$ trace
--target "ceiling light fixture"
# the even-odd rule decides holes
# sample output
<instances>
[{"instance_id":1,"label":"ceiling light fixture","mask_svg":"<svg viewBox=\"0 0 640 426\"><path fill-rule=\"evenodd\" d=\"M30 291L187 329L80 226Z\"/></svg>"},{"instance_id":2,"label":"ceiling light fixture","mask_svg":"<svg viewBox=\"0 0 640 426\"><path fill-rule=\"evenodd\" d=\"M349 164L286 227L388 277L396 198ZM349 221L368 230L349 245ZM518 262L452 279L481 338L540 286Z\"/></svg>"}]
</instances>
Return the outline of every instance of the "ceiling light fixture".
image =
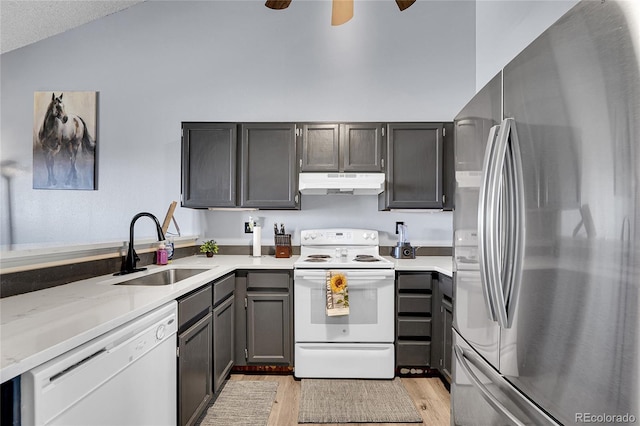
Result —
<instances>
[{"instance_id":1,"label":"ceiling light fixture","mask_svg":"<svg viewBox=\"0 0 640 426\"><path fill-rule=\"evenodd\" d=\"M354 3L353 0L332 0L332 17L331 24L334 26L341 25L349 21L353 16ZM292 0L267 0L265 6L272 9L279 10L286 9L290 4ZM400 10L403 11L412 5L417 0L395 0Z\"/></svg>"}]
</instances>

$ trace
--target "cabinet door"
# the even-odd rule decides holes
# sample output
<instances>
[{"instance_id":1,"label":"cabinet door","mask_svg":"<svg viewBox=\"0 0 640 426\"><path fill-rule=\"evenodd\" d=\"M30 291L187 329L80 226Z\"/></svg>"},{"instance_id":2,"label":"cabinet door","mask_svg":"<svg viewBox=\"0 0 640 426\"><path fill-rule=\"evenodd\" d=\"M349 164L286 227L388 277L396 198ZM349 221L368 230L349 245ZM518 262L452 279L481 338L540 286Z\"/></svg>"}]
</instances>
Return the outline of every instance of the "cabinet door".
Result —
<instances>
[{"instance_id":1,"label":"cabinet door","mask_svg":"<svg viewBox=\"0 0 640 426\"><path fill-rule=\"evenodd\" d=\"M385 208L443 208L442 191L442 162L443 156L442 123L397 123L388 125L387 146L387 186L384 195L386 203Z\"/></svg>"},{"instance_id":2,"label":"cabinet door","mask_svg":"<svg viewBox=\"0 0 640 426\"><path fill-rule=\"evenodd\" d=\"M341 125L340 147L343 164L341 170L348 172L379 172L383 171L382 154L383 149L382 124L378 123L347 123Z\"/></svg>"},{"instance_id":3,"label":"cabinet door","mask_svg":"<svg viewBox=\"0 0 640 426\"><path fill-rule=\"evenodd\" d=\"M233 295L213 309L213 336L214 340L213 351L213 389L214 393L218 392L233 365L234 361L234 305L235 299Z\"/></svg>"},{"instance_id":4,"label":"cabinet door","mask_svg":"<svg viewBox=\"0 0 640 426\"><path fill-rule=\"evenodd\" d=\"M290 364L291 360L290 303L289 293L247 292L247 363L272 364Z\"/></svg>"},{"instance_id":5,"label":"cabinet door","mask_svg":"<svg viewBox=\"0 0 640 426\"><path fill-rule=\"evenodd\" d=\"M190 425L194 424L212 397L212 314L210 313L178 336L178 417L180 426Z\"/></svg>"},{"instance_id":6,"label":"cabinet door","mask_svg":"<svg viewBox=\"0 0 640 426\"><path fill-rule=\"evenodd\" d=\"M339 124L316 123L302 125L302 152L301 171L306 172L338 172L340 169Z\"/></svg>"},{"instance_id":7,"label":"cabinet door","mask_svg":"<svg viewBox=\"0 0 640 426\"><path fill-rule=\"evenodd\" d=\"M455 201L455 162L454 139L454 130L453 123L444 123L443 152L443 209L447 211L451 211L454 209Z\"/></svg>"},{"instance_id":8,"label":"cabinet door","mask_svg":"<svg viewBox=\"0 0 640 426\"><path fill-rule=\"evenodd\" d=\"M233 123L212 123L182 122L182 206L196 208L219 207L236 207L236 169L237 147L237 126Z\"/></svg>"},{"instance_id":9,"label":"cabinet door","mask_svg":"<svg viewBox=\"0 0 640 426\"><path fill-rule=\"evenodd\" d=\"M297 183L295 123L249 123L241 125L241 180L241 207L257 208L294 209L298 207Z\"/></svg>"},{"instance_id":10,"label":"cabinet door","mask_svg":"<svg viewBox=\"0 0 640 426\"><path fill-rule=\"evenodd\" d=\"M451 381L452 355L452 335L453 307L451 301L445 296L442 301L443 313L443 337L442 358L443 356L442 365L442 372L449 381Z\"/></svg>"}]
</instances>

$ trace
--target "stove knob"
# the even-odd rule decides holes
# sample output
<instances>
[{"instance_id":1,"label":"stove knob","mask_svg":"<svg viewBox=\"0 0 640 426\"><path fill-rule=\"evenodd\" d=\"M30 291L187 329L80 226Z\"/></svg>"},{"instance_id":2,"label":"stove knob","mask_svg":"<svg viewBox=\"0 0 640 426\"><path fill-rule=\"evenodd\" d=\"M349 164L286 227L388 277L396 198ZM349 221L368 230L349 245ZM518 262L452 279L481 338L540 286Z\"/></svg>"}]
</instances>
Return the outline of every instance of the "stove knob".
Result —
<instances>
[{"instance_id":1,"label":"stove knob","mask_svg":"<svg viewBox=\"0 0 640 426\"><path fill-rule=\"evenodd\" d=\"M363 233L363 237L365 240L369 238L369 233L368 235L365 231L365 233Z\"/></svg>"},{"instance_id":2,"label":"stove knob","mask_svg":"<svg viewBox=\"0 0 640 426\"><path fill-rule=\"evenodd\" d=\"M304 241L305 240L308 240L309 236L309 235L305 233L303 236Z\"/></svg>"},{"instance_id":3,"label":"stove knob","mask_svg":"<svg viewBox=\"0 0 640 426\"><path fill-rule=\"evenodd\" d=\"M316 233L311 233L313 234L310 234L311 239L316 239L317 236Z\"/></svg>"},{"instance_id":4,"label":"stove knob","mask_svg":"<svg viewBox=\"0 0 640 426\"><path fill-rule=\"evenodd\" d=\"M375 240L376 239L376 235L373 231L370 235L371 240Z\"/></svg>"}]
</instances>

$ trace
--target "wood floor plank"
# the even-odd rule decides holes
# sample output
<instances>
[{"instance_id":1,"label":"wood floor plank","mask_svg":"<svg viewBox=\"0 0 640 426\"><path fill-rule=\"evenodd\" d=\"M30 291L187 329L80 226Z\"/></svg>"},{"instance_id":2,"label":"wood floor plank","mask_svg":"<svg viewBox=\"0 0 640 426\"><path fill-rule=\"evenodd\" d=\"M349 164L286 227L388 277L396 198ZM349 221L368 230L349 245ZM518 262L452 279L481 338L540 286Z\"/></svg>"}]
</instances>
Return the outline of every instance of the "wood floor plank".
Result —
<instances>
[{"instance_id":1,"label":"wood floor plank","mask_svg":"<svg viewBox=\"0 0 640 426\"><path fill-rule=\"evenodd\" d=\"M439 378L410 378L402 377L402 381L423 419L423 424L434 426L448 426L450 422L450 397L449 393ZM298 425L297 421L301 388L301 381L296 379L291 375L274 375L232 374L229 380L260 380L277 381L279 384L276 396L268 422L268 426L283 426ZM415 423L408 424L396 423L391 424L381 423L361 423L360 426L415 426ZM310 426L339 426L336 424L304 424Z\"/></svg>"}]
</instances>

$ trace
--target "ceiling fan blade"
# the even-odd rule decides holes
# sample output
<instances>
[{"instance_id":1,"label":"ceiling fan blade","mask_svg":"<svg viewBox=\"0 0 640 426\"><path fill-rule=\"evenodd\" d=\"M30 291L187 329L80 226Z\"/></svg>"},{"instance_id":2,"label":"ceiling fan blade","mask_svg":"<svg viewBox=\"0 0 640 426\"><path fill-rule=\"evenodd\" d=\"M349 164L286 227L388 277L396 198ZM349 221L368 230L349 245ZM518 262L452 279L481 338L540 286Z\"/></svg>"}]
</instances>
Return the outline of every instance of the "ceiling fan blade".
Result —
<instances>
[{"instance_id":1,"label":"ceiling fan blade","mask_svg":"<svg viewBox=\"0 0 640 426\"><path fill-rule=\"evenodd\" d=\"M415 3L416 0L396 0L396 2L401 12L402 11L403 11Z\"/></svg>"},{"instance_id":2,"label":"ceiling fan blade","mask_svg":"<svg viewBox=\"0 0 640 426\"><path fill-rule=\"evenodd\" d=\"M267 0L265 4L266 7L277 10L285 9L290 5L291 1L292 0Z\"/></svg>"},{"instance_id":3,"label":"ceiling fan blade","mask_svg":"<svg viewBox=\"0 0 640 426\"><path fill-rule=\"evenodd\" d=\"M353 0L333 0L332 5L332 16L331 25L336 26L343 24L349 21L353 16L353 7L354 5Z\"/></svg>"}]
</instances>

